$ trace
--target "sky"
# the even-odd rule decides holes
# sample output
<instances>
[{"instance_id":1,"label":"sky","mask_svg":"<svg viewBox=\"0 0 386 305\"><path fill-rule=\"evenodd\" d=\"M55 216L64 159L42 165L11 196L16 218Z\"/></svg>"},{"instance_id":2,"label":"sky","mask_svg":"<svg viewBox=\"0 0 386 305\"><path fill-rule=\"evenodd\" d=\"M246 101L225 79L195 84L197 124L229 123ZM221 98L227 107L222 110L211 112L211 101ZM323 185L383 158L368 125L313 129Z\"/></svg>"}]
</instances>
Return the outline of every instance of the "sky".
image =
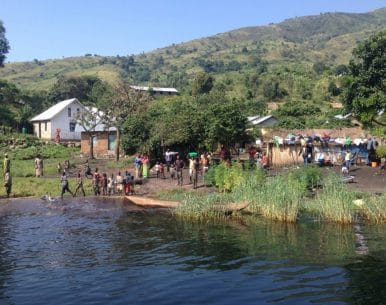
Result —
<instances>
[{"instance_id":1,"label":"sky","mask_svg":"<svg viewBox=\"0 0 386 305\"><path fill-rule=\"evenodd\" d=\"M6 29L6 36L11 48L7 56L6 62L58 59L73 56L82 56L88 53L109 56L137 54L180 43L248 26L257 26L280 22L289 18L332 12L366 13L386 6L386 0L224 0L59 0L0 0L0 19Z\"/></svg>"}]
</instances>

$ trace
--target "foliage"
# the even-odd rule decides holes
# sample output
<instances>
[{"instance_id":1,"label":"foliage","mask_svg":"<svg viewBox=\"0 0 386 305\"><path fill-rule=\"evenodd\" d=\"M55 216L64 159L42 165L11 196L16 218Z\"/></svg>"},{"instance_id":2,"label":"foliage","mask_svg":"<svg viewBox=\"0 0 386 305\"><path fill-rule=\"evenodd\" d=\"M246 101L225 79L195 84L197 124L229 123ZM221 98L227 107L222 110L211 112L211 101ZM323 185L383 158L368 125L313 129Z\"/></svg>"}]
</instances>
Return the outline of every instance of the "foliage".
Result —
<instances>
[{"instance_id":1,"label":"foliage","mask_svg":"<svg viewBox=\"0 0 386 305\"><path fill-rule=\"evenodd\" d=\"M202 94L209 93L213 87L213 82L214 82L213 78L209 74L202 72L201 72L197 74L193 80L192 87L192 94L194 95L198 95Z\"/></svg>"},{"instance_id":2,"label":"foliage","mask_svg":"<svg viewBox=\"0 0 386 305\"><path fill-rule=\"evenodd\" d=\"M2 21L0 19L0 67L2 67L7 54L9 51L9 45L8 41L5 36L5 33L6 31Z\"/></svg>"},{"instance_id":3,"label":"foliage","mask_svg":"<svg viewBox=\"0 0 386 305\"><path fill-rule=\"evenodd\" d=\"M386 110L386 87L385 83L386 73L386 31L382 31L361 43L354 49L353 53L354 59L350 61L349 67L350 71L344 80L344 94L343 98L347 111L351 111L359 120L367 126L381 125L386 127L386 123L379 117L379 112Z\"/></svg>"},{"instance_id":4,"label":"foliage","mask_svg":"<svg viewBox=\"0 0 386 305\"><path fill-rule=\"evenodd\" d=\"M386 158L386 146L384 145L382 146L378 146L376 149L376 154L378 158Z\"/></svg>"},{"instance_id":5,"label":"foliage","mask_svg":"<svg viewBox=\"0 0 386 305\"><path fill-rule=\"evenodd\" d=\"M304 190L308 189L312 189L321 185L322 183L322 172L321 168L315 165L311 165L307 166L304 166L298 169L291 170L288 175L288 182L293 184L296 180L296 183L300 183L302 187Z\"/></svg>"}]
</instances>

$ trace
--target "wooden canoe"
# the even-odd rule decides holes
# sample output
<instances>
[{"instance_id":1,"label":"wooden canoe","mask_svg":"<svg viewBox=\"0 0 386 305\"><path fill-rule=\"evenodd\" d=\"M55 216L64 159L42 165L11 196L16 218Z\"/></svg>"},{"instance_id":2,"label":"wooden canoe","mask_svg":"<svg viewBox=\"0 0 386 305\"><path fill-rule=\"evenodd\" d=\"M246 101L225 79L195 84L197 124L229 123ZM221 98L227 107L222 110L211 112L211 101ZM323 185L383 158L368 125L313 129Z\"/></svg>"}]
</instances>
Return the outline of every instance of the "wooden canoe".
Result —
<instances>
[{"instance_id":1,"label":"wooden canoe","mask_svg":"<svg viewBox=\"0 0 386 305\"><path fill-rule=\"evenodd\" d=\"M130 196L126 196L126 199L131 203L139 206L148 207L171 208L175 208L182 203L175 201L163 200L155 198L139 196L132 195ZM228 212L239 211L244 209L250 204L247 202L243 202L239 203L233 203L225 205L217 205L213 206L213 210L221 212Z\"/></svg>"},{"instance_id":2,"label":"wooden canoe","mask_svg":"<svg viewBox=\"0 0 386 305\"><path fill-rule=\"evenodd\" d=\"M126 196L126 199L132 203L136 205L137 205L145 207L151 207L170 208L175 208L181 203L177 201L175 201L163 200L155 198L130 195L132 196Z\"/></svg>"}]
</instances>

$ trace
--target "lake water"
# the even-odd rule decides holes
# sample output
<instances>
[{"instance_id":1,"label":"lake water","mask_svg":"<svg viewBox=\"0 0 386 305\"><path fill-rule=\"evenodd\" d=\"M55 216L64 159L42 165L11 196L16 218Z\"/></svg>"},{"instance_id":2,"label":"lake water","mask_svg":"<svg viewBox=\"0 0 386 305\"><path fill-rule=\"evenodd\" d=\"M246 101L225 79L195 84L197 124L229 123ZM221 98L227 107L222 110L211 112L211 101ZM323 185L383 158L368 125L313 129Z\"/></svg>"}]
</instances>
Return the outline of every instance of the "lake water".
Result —
<instances>
[{"instance_id":1,"label":"lake water","mask_svg":"<svg viewBox=\"0 0 386 305\"><path fill-rule=\"evenodd\" d=\"M386 304L386 226L351 226L329 225L308 221L291 225L246 219L203 223L184 222L173 217L170 213L133 207L120 200L105 202L95 199L66 199L62 202L49 204L43 201L18 199L9 204L0 203L0 304L213 304Z\"/></svg>"}]
</instances>

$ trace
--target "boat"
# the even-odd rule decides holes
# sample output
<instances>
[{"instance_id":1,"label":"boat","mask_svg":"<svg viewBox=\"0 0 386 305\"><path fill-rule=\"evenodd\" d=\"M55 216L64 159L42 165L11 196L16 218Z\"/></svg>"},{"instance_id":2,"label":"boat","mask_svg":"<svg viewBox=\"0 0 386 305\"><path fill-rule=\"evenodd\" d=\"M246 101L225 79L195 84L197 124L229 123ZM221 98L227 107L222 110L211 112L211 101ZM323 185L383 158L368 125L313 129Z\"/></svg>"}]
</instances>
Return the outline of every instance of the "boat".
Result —
<instances>
[{"instance_id":1,"label":"boat","mask_svg":"<svg viewBox=\"0 0 386 305\"><path fill-rule=\"evenodd\" d=\"M175 208L182 203L175 201L163 200L155 198L149 197L130 195L130 196L126 196L126 199L133 204L145 207L149 207L170 208Z\"/></svg>"},{"instance_id":2,"label":"boat","mask_svg":"<svg viewBox=\"0 0 386 305\"><path fill-rule=\"evenodd\" d=\"M156 198L142 196L130 195L125 198L131 203L139 206L146 207L171 208L175 208L181 204L181 202L177 201L164 200ZM225 204L214 205L213 208L215 211L228 213L230 212L239 211L244 209L250 204L247 202L242 202L240 203L232 203L224 205Z\"/></svg>"}]
</instances>

